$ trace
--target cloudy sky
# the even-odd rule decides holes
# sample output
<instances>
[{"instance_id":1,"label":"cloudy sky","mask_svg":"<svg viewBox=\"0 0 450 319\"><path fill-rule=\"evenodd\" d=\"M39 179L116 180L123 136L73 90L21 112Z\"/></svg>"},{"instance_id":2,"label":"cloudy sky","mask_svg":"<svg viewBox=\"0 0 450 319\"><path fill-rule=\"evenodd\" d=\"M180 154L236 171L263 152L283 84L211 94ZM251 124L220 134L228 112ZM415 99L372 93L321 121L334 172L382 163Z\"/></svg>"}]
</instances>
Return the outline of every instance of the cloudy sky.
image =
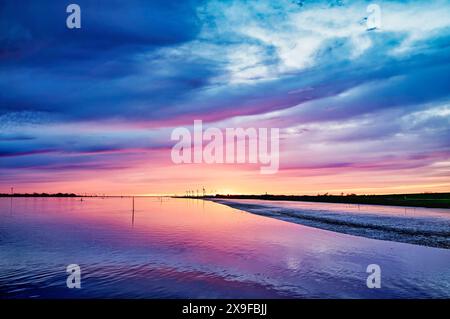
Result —
<instances>
[{"instance_id":1,"label":"cloudy sky","mask_svg":"<svg viewBox=\"0 0 450 319\"><path fill-rule=\"evenodd\" d=\"M74 0L81 8L81 29L67 29L66 2L57 0L23 1L2 0L0 4L0 193L15 187L17 192L61 192L124 194L183 194L187 188L227 193L284 193L293 194L340 193L381 193L450 191L450 14L450 1L378 1L381 17L379 29L367 30L368 1L301 1L297 0L245 1L100 1ZM171 160L171 132L175 127L192 125L196 118L213 127L280 127L280 171L274 175L260 175L259 165L216 164L193 164L175 165Z\"/></svg>"}]
</instances>

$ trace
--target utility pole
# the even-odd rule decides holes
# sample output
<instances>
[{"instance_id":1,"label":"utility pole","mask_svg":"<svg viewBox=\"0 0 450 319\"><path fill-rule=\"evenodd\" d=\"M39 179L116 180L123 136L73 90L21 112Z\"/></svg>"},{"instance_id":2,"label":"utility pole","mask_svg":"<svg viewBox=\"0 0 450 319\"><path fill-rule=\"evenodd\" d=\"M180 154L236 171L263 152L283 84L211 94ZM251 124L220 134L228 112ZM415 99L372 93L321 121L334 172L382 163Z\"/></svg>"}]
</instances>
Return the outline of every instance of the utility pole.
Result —
<instances>
[{"instance_id":1,"label":"utility pole","mask_svg":"<svg viewBox=\"0 0 450 319\"><path fill-rule=\"evenodd\" d=\"M15 194L14 193L14 187L11 187L11 195Z\"/></svg>"}]
</instances>

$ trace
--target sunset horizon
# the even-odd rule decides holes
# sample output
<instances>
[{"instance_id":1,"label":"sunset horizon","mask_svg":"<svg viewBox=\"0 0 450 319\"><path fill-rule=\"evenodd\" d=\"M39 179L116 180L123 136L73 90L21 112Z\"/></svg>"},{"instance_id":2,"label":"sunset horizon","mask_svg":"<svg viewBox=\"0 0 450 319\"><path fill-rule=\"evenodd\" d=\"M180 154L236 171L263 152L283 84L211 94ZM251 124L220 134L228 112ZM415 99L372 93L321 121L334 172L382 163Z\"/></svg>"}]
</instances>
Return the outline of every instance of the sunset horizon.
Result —
<instances>
[{"instance_id":1,"label":"sunset horizon","mask_svg":"<svg viewBox=\"0 0 450 319\"><path fill-rule=\"evenodd\" d=\"M0 0L0 303L5 299L105 299L104 308L119 304L134 307L131 300L143 298L145 311L172 318L281 318L282 309L297 315L308 304L317 316L322 308L334 311L341 303L335 299L375 300L367 309L384 309L381 299L450 299L450 0L181 0L72 0ZM319 303L302 303L302 299L321 299Z\"/></svg>"},{"instance_id":2,"label":"sunset horizon","mask_svg":"<svg viewBox=\"0 0 450 319\"><path fill-rule=\"evenodd\" d=\"M117 20L108 15L108 9L86 2L84 24L80 29L69 29L56 18L33 24L33 37L28 37L24 31L32 21L30 8L4 16L20 32L3 31L8 40L1 62L3 70L0 121L0 191L14 187L23 191L64 192L123 194L176 194L196 185L223 193L273 193L280 194L445 192L450 190L449 80L450 69L445 44L447 20L439 14L439 3L408 5L393 2L384 4L382 27L372 30L360 21L367 13L363 3L326 7L319 3L304 7L287 2L283 9L268 3L255 6L239 2L230 6L214 2L192 7L186 3L177 8L152 3L146 10L131 9L130 14ZM170 137L178 127L192 131L197 120L203 121L203 131L214 129L224 132L228 128L279 129L279 163L273 175L261 175L259 163L174 163L170 153L177 142ZM153 10L173 10L179 21L163 20L159 26L147 18ZM94 18L98 10L114 27L107 29ZM410 14L417 14L419 20L434 17L433 23L411 23ZM132 27L131 20L139 21L141 28ZM164 38L160 31L167 28L171 30ZM96 42L96 35L102 34L103 41ZM309 26L297 22L302 19L310 22ZM126 42L134 35L136 43Z\"/></svg>"}]
</instances>

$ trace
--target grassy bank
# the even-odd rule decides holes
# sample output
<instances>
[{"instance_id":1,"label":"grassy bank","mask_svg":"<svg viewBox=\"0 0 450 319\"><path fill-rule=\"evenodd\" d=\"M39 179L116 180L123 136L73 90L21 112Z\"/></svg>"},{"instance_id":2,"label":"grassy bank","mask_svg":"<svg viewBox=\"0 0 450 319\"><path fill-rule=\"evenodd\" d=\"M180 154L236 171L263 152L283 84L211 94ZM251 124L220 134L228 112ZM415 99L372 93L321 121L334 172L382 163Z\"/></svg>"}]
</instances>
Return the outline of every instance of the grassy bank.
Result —
<instances>
[{"instance_id":1,"label":"grassy bank","mask_svg":"<svg viewBox=\"0 0 450 319\"><path fill-rule=\"evenodd\" d=\"M327 195L329 194L311 196L307 195L272 195L268 194L262 195L216 195L211 198L236 199L248 199L269 200L292 201L326 202L333 203L362 204L384 205L399 206L427 207L430 208L450 208L450 193L419 193L417 194L402 194L380 195Z\"/></svg>"}]
</instances>

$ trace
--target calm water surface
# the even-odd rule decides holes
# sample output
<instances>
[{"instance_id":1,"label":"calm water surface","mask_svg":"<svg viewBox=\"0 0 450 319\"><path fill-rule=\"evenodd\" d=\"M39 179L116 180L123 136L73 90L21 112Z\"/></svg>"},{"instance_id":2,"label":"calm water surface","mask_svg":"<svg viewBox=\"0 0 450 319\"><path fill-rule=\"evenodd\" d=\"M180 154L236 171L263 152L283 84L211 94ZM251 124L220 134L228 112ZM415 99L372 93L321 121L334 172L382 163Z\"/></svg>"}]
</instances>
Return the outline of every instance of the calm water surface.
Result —
<instances>
[{"instance_id":1,"label":"calm water surface","mask_svg":"<svg viewBox=\"0 0 450 319\"><path fill-rule=\"evenodd\" d=\"M259 298L403 298L450 297L450 250L364 238L314 228L253 214L208 201L185 199L136 198L134 215L131 198L88 198L83 200L72 198L0 198L0 298ZM382 270L382 289L368 289L366 285L366 266L374 263L380 265ZM66 288L66 266L70 264L79 264L82 270L81 289Z\"/></svg>"}]
</instances>

